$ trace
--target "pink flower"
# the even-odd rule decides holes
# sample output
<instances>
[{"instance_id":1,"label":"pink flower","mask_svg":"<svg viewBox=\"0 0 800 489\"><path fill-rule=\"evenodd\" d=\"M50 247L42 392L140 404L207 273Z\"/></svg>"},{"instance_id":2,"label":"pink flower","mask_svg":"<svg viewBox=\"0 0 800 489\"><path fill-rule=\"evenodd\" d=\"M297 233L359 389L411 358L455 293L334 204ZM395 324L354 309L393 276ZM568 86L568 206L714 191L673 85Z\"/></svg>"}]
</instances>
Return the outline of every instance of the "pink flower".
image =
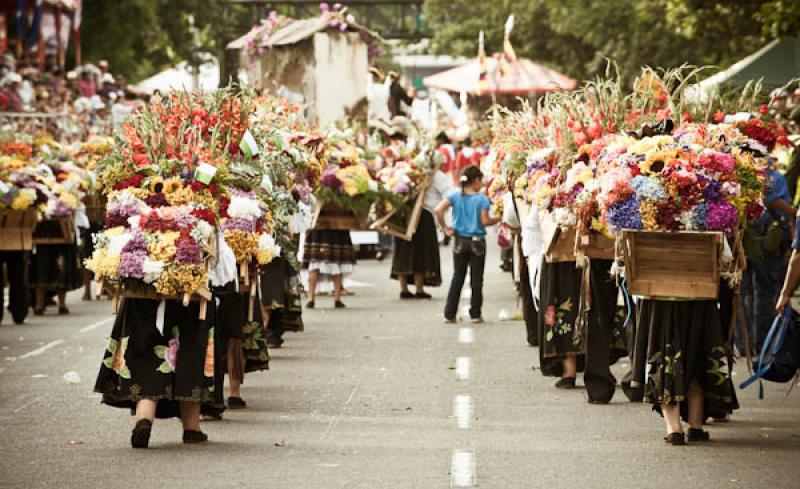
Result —
<instances>
[{"instance_id":1,"label":"pink flower","mask_svg":"<svg viewBox=\"0 0 800 489\"><path fill-rule=\"evenodd\" d=\"M346 21L350 24L355 24L356 20L354 16L355 15L349 14L346 17Z\"/></svg>"},{"instance_id":2,"label":"pink flower","mask_svg":"<svg viewBox=\"0 0 800 489\"><path fill-rule=\"evenodd\" d=\"M327 2L323 2L319 4L319 7L322 12L328 12L330 8L328 3Z\"/></svg>"},{"instance_id":3,"label":"pink flower","mask_svg":"<svg viewBox=\"0 0 800 489\"><path fill-rule=\"evenodd\" d=\"M174 372L175 371L176 365L177 356L179 348L179 342L177 338L174 338L169 341L167 349L165 355L165 359Z\"/></svg>"},{"instance_id":4,"label":"pink flower","mask_svg":"<svg viewBox=\"0 0 800 489\"><path fill-rule=\"evenodd\" d=\"M551 304L546 309L544 316L545 325L551 328L555 326L556 322L556 313L555 306Z\"/></svg>"},{"instance_id":5,"label":"pink flower","mask_svg":"<svg viewBox=\"0 0 800 489\"><path fill-rule=\"evenodd\" d=\"M340 3L336 3L333 5L333 9L336 11L341 10L342 6L342 4Z\"/></svg>"}]
</instances>

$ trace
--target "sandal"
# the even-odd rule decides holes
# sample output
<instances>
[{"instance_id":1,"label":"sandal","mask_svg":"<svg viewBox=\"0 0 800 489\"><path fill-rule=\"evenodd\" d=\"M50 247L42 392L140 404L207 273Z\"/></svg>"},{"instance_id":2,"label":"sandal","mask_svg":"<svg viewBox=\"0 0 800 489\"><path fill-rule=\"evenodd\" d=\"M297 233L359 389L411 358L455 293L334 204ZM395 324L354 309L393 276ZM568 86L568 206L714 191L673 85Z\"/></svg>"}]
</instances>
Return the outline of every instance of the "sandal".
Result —
<instances>
[{"instance_id":1,"label":"sandal","mask_svg":"<svg viewBox=\"0 0 800 489\"><path fill-rule=\"evenodd\" d=\"M136 424L131 433L131 444L132 448L148 448L152 426L152 422L147 419L141 419Z\"/></svg>"},{"instance_id":2,"label":"sandal","mask_svg":"<svg viewBox=\"0 0 800 489\"><path fill-rule=\"evenodd\" d=\"M401 291L400 295L400 299L411 299L415 297L415 295L408 291Z\"/></svg>"},{"instance_id":3,"label":"sandal","mask_svg":"<svg viewBox=\"0 0 800 489\"><path fill-rule=\"evenodd\" d=\"M419 299L431 299L432 297L431 295L425 292L416 292L418 293L414 294L414 298Z\"/></svg>"},{"instance_id":4,"label":"sandal","mask_svg":"<svg viewBox=\"0 0 800 489\"><path fill-rule=\"evenodd\" d=\"M67 315L70 313L69 309L65 306L63 307L59 307L58 312L59 315Z\"/></svg>"},{"instance_id":5,"label":"sandal","mask_svg":"<svg viewBox=\"0 0 800 489\"><path fill-rule=\"evenodd\" d=\"M669 434L664 437L664 441L669 444L677 446L686 444L685 437L684 433L678 432L674 432Z\"/></svg>"},{"instance_id":6,"label":"sandal","mask_svg":"<svg viewBox=\"0 0 800 489\"><path fill-rule=\"evenodd\" d=\"M242 409L246 407L247 405L245 401L240 397L228 397L228 408L231 409Z\"/></svg>"},{"instance_id":7,"label":"sandal","mask_svg":"<svg viewBox=\"0 0 800 489\"><path fill-rule=\"evenodd\" d=\"M306 309L314 309L315 307L315 301L311 300L312 301L308 301L306 305Z\"/></svg>"},{"instance_id":8,"label":"sandal","mask_svg":"<svg viewBox=\"0 0 800 489\"><path fill-rule=\"evenodd\" d=\"M337 309L342 309L346 308L346 306L342 301L338 300L336 302L335 300L334 307Z\"/></svg>"}]
</instances>

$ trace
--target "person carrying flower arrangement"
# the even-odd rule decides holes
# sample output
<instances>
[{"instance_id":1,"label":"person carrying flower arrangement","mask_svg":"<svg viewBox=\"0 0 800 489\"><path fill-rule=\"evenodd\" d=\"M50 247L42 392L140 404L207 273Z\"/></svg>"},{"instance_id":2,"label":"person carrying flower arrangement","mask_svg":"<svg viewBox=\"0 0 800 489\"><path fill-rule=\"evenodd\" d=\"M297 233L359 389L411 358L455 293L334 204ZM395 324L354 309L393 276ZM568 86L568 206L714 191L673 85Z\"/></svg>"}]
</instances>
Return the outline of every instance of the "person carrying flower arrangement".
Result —
<instances>
[{"instance_id":1,"label":"person carrying flower arrangement","mask_svg":"<svg viewBox=\"0 0 800 489\"><path fill-rule=\"evenodd\" d=\"M335 308L342 309L346 307L341 300L344 277L353 273L356 257L355 249L352 243L349 231L332 229L311 229L306 233L305 238L302 268L308 271L308 286L309 300L305 307L309 309L314 309L316 305L317 286L320 279L331 279L334 287L333 296Z\"/></svg>"},{"instance_id":2,"label":"person carrying flower arrangement","mask_svg":"<svg viewBox=\"0 0 800 489\"><path fill-rule=\"evenodd\" d=\"M455 239L455 243L453 251L454 273L449 290L444 311L444 318L447 323L454 323L457 319L457 309L468 268L470 273L472 293L471 298L470 317L473 323L483 322L482 310L483 298L482 290L486 253L486 227L500 222L501 216L489 216L490 202L487 196L481 192L483 185L483 174L477 166L469 166L463 170L460 178L461 190L452 193L437 206L435 214L438 225L445 230L446 235ZM445 213L449 208L453 208L453 227L445 225Z\"/></svg>"}]
</instances>

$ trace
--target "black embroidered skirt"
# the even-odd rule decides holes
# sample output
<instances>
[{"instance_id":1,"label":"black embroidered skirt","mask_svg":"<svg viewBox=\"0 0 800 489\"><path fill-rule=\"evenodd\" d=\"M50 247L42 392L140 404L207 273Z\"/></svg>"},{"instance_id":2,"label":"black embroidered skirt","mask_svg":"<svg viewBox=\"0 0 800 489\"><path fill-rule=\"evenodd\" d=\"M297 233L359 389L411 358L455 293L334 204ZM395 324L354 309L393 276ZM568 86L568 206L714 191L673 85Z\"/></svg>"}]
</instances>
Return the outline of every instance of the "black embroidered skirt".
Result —
<instances>
[{"instance_id":1,"label":"black embroidered skirt","mask_svg":"<svg viewBox=\"0 0 800 489\"><path fill-rule=\"evenodd\" d=\"M578 321L582 271L576 267L575 262L547 263L543 261L540 271L539 346L540 365L544 375L553 376L560 376L563 368L562 361L568 357L577 357L579 371L583 370L585 347L585 335Z\"/></svg>"}]
</instances>

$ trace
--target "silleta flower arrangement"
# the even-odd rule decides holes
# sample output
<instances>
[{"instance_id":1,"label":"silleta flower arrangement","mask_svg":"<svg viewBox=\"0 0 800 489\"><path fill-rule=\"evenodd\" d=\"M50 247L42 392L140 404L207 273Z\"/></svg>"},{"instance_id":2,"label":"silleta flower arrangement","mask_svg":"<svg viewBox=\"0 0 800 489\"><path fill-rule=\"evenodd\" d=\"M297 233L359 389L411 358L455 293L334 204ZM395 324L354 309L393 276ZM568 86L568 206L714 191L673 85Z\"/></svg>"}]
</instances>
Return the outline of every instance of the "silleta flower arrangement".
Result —
<instances>
[{"instance_id":1,"label":"silleta flower arrangement","mask_svg":"<svg viewBox=\"0 0 800 489\"><path fill-rule=\"evenodd\" d=\"M237 95L224 90L214 94L175 93L165 99L156 99L126 124L112 154L96 165L95 170L108 199L105 229L96 236L95 252L86 264L100 280L120 286L124 292L170 297L198 294L207 296L208 268L217 246L217 227L222 210L229 211L234 200L234 217L226 214L231 230L240 228L255 229L253 222L264 216L258 203L243 197L244 192L222 190L235 176L235 166L252 160L246 141L250 123L248 115L254 111L254 98L247 94Z\"/></svg>"}]
</instances>

